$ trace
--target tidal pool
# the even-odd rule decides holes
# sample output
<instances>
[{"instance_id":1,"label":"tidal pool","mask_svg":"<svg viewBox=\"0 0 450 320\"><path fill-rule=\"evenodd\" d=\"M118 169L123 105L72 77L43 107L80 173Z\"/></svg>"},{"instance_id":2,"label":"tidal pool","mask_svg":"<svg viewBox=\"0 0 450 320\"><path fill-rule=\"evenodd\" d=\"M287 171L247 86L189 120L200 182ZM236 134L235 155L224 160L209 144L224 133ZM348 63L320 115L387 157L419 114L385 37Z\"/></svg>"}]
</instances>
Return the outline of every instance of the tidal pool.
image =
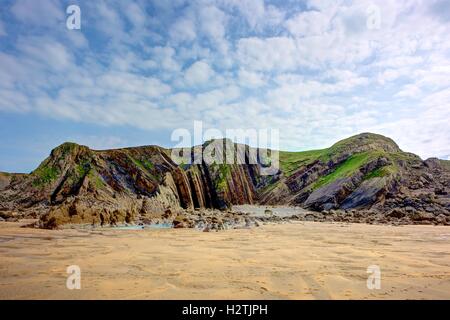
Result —
<instances>
[{"instance_id":1,"label":"tidal pool","mask_svg":"<svg viewBox=\"0 0 450 320\"><path fill-rule=\"evenodd\" d=\"M154 229L166 229L173 228L173 227L172 223L154 223L156 224L138 225L131 225L125 226L111 227L111 229L120 230L135 230Z\"/></svg>"}]
</instances>

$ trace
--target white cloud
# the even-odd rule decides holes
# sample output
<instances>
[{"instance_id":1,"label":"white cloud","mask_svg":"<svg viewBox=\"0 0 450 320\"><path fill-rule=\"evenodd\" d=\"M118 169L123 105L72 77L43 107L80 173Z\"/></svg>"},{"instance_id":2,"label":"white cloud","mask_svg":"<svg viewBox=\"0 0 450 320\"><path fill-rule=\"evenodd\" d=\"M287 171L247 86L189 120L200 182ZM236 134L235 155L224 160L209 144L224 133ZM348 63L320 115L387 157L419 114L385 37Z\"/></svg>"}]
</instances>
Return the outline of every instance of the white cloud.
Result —
<instances>
[{"instance_id":1,"label":"white cloud","mask_svg":"<svg viewBox=\"0 0 450 320\"><path fill-rule=\"evenodd\" d=\"M342 0L308 0L307 3L307 7L310 9L314 9L322 11L329 11L335 9L340 6L343 2Z\"/></svg>"},{"instance_id":2,"label":"white cloud","mask_svg":"<svg viewBox=\"0 0 450 320\"><path fill-rule=\"evenodd\" d=\"M27 37L23 38L19 38L17 45L18 50L23 53L26 57L55 70L63 70L72 65L73 57L70 51L61 43L50 38L44 37Z\"/></svg>"},{"instance_id":3,"label":"white cloud","mask_svg":"<svg viewBox=\"0 0 450 320\"><path fill-rule=\"evenodd\" d=\"M33 28L17 28L17 37L11 37L12 28L7 24L8 37L2 38L7 43L0 55L0 109L4 112L37 113L52 119L67 119L77 122L153 130L177 128L197 118L222 129L230 128L264 127L282 129L282 147L293 150L324 147L341 138L363 131L372 131L392 136L406 150L422 155L450 155L448 122L450 75L450 37L448 16L436 8L446 7L439 1L387 1L380 5L382 22L380 30L371 30L366 27L367 8L372 1L345 1L311 0L306 2L306 10L294 2L269 4L261 0L203 1L136 2L98 1L86 3L83 15L83 32L68 32L64 27L64 10L57 1L18 0L11 8L16 23L33 24ZM59 22L64 28L50 28ZM426 142L429 137L437 141Z\"/></svg>"},{"instance_id":4,"label":"white cloud","mask_svg":"<svg viewBox=\"0 0 450 320\"><path fill-rule=\"evenodd\" d=\"M104 89L107 92L124 92L130 94L142 95L143 98L148 98L159 97L168 93L172 90L170 87L159 80L155 78L142 76L123 72L108 72L97 79L97 85Z\"/></svg>"},{"instance_id":5,"label":"white cloud","mask_svg":"<svg viewBox=\"0 0 450 320\"><path fill-rule=\"evenodd\" d=\"M175 53L176 53L174 48L169 46L162 47L154 47L149 49L153 59L156 63L157 66L167 71L176 72L181 70L181 66L175 58Z\"/></svg>"},{"instance_id":6,"label":"white cloud","mask_svg":"<svg viewBox=\"0 0 450 320\"><path fill-rule=\"evenodd\" d=\"M185 72L184 77L185 82L189 85L194 85L192 86L201 85L207 83L215 74L214 70L210 67L208 63L204 61L197 61L190 66Z\"/></svg>"},{"instance_id":7,"label":"white cloud","mask_svg":"<svg viewBox=\"0 0 450 320\"><path fill-rule=\"evenodd\" d=\"M412 85L411 84L404 86L396 95L395 93L395 97L408 98L413 98L418 97L421 93L421 92L420 88L415 85Z\"/></svg>"},{"instance_id":8,"label":"white cloud","mask_svg":"<svg viewBox=\"0 0 450 320\"><path fill-rule=\"evenodd\" d=\"M31 24L39 26L49 26L56 27L56 24L62 22L65 16L64 13L65 12L58 1L54 0L43 0L39 1L31 0L17 0L12 7L11 11L17 19L21 22L25 24Z\"/></svg>"},{"instance_id":9,"label":"white cloud","mask_svg":"<svg viewBox=\"0 0 450 320\"><path fill-rule=\"evenodd\" d=\"M136 3L132 2L126 2L124 6L124 11L127 18L130 23L136 28L141 28L145 26L147 19L146 15L144 11L141 7L141 6Z\"/></svg>"},{"instance_id":10,"label":"white cloud","mask_svg":"<svg viewBox=\"0 0 450 320\"><path fill-rule=\"evenodd\" d=\"M111 5L106 2L102 1L89 2L89 13L94 14L95 19L94 21L96 28L107 36L111 37L111 40L115 42L120 42L124 40L127 36L125 32L125 26L124 17L120 14L120 10Z\"/></svg>"},{"instance_id":11,"label":"white cloud","mask_svg":"<svg viewBox=\"0 0 450 320\"><path fill-rule=\"evenodd\" d=\"M393 81L397 79L407 72L407 70L393 69L387 69L378 75L378 82L383 85L384 84L387 82L389 82Z\"/></svg>"},{"instance_id":12,"label":"white cloud","mask_svg":"<svg viewBox=\"0 0 450 320\"><path fill-rule=\"evenodd\" d=\"M118 148L124 147L128 147L129 143L121 137L113 136L86 135L76 135L72 137L68 137L60 143L67 141L72 141L82 145L88 146L90 148L94 150L102 150Z\"/></svg>"},{"instance_id":13,"label":"white cloud","mask_svg":"<svg viewBox=\"0 0 450 320\"><path fill-rule=\"evenodd\" d=\"M250 70L282 72L296 69L299 65L299 60L298 51L296 43L293 39L286 37L275 37L263 39L255 37L245 38L239 40L237 46L237 58L240 64L244 66Z\"/></svg>"},{"instance_id":14,"label":"white cloud","mask_svg":"<svg viewBox=\"0 0 450 320\"><path fill-rule=\"evenodd\" d=\"M176 43L185 41L190 42L196 39L196 31L195 22L193 18L185 16L186 17L179 18L172 26L169 32L170 38L176 42Z\"/></svg>"},{"instance_id":15,"label":"white cloud","mask_svg":"<svg viewBox=\"0 0 450 320\"><path fill-rule=\"evenodd\" d=\"M292 35L299 37L312 36L322 35L329 28L330 24L330 18L322 12L316 11L306 11L298 14L294 17L286 21L285 25Z\"/></svg>"},{"instance_id":16,"label":"white cloud","mask_svg":"<svg viewBox=\"0 0 450 320\"><path fill-rule=\"evenodd\" d=\"M6 89L0 89L0 110L7 111L12 111L22 113L31 111L30 104L28 99L25 95L14 90Z\"/></svg>"},{"instance_id":17,"label":"white cloud","mask_svg":"<svg viewBox=\"0 0 450 320\"><path fill-rule=\"evenodd\" d=\"M199 20L201 29L204 34L212 39L222 39L225 35L226 29L226 16L223 11L214 6L202 6L199 11Z\"/></svg>"},{"instance_id":18,"label":"white cloud","mask_svg":"<svg viewBox=\"0 0 450 320\"><path fill-rule=\"evenodd\" d=\"M215 108L240 97L240 89L235 86L231 86L202 93L197 95L194 103L197 107L201 109L210 108Z\"/></svg>"},{"instance_id":19,"label":"white cloud","mask_svg":"<svg viewBox=\"0 0 450 320\"><path fill-rule=\"evenodd\" d=\"M234 1L228 2L228 5L235 7L239 10L246 20L250 28L252 29L256 28L262 18L263 20L265 9L265 5L263 0L238 0Z\"/></svg>"},{"instance_id":20,"label":"white cloud","mask_svg":"<svg viewBox=\"0 0 450 320\"><path fill-rule=\"evenodd\" d=\"M265 77L262 73L254 72L249 71L244 69L240 69L238 73L238 80L240 85L244 87L256 88L259 87L264 86L266 83Z\"/></svg>"},{"instance_id":21,"label":"white cloud","mask_svg":"<svg viewBox=\"0 0 450 320\"><path fill-rule=\"evenodd\" d=\"M247 23L250 30L260 31L268 27L275 26L281 23L285 16L285 12L277 6L271 5L266 5L264 0L228 0L224 1L220 1L227 7L231 8L232 10L237 9Z\"/></svg>"}]
</instances>

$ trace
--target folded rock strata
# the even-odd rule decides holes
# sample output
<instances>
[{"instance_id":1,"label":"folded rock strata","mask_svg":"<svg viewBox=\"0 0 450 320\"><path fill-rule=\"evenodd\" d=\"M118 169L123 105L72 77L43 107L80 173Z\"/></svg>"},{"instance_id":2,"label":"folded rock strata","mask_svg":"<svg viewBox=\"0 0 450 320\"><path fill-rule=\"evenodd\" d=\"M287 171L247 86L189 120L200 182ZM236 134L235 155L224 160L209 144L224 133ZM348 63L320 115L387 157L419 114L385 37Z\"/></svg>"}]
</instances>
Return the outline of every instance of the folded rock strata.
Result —
<instances>
[{"instance_id":1,"label":"folded rock strata","mask_svg":"<svg viewBox=\"0 0 450 320\"><path fill-rule=\"evenodd\" d=\"M326 214L333 210L369 212L391 219L407 219L412 222L450 224L450 166L448 161L436 159L421 160L418 156L404 152L391 139L375 134L365 133L340 141L328 149L300 152L279 152L280 168L274 175L263 175L264 165L256 150L244 145L233 144L226 140L213 140L189 150L190 164L177 164L172 158L173 150L155 146L148 146L99 151L72 143L66 143L54 149L38 168L29 174L0 173L0 217L7 219L13 217L38 217L43 228L55 228L61 225L85 223L103 225L108 224L131 223L157 217L176 221L176 217L188 211L208 209L218 209L226 212L234 205L242 204L285 205L299 206ZM234 164L199 161L197 151L204 152L215 145L233 148ZM213 148L215 156L227 158L230 154L221 152L222 148ZM182 220L178 225L186 225Z\"/></svg>"}]
</instances>

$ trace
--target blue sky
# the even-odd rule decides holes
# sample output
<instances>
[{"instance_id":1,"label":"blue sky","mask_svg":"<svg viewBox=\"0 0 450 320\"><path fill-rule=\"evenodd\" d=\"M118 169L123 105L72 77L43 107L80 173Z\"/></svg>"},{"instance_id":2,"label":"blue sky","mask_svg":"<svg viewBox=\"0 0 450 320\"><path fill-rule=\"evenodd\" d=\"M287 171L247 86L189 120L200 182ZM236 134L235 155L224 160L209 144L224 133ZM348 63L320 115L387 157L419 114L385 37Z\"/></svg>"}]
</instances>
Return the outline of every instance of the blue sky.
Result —
<instances>
[{"instance_id":1,"label":"blue sky","mask_svg":"<svg viewBox=\"0 0 450 320\"><path fill-rule=\"evenodd\" d=\"M98 149L151 144L174 146L169 137L175 128L192 128L194 119L203 121L205 128L230 129L271 128L280 130L280 148L287 150L303 150L327 147L338 140L357 133L370 131L386 135L396 140L402 149L419 154L422 158L435 157L450 159L450 1L437 0L347 1L332 0L278 1L247 0L185 1L114 1L2 0L0 6L0 171L28 172L34 169L52 148L65 141L74 141ZM68 30L66 9L71 3L81 7L81 30Z\"/></svg>"}]
</instances>

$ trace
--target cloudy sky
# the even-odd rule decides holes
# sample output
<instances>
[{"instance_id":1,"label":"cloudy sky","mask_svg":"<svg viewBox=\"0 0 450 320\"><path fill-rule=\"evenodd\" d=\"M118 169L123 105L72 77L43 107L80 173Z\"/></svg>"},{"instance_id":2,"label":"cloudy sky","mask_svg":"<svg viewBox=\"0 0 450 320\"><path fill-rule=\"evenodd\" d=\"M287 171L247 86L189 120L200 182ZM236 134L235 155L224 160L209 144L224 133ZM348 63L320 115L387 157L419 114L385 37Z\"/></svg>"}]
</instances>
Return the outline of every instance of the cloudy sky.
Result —
<instances>
[{"instance_id":1,"label":"cloudy sky","mask_svg":"<svg viewBox=\"0 0 450 320\"><path fill-rule=\"evenodd\" d=\"M267 128L280 130L280 148L287 150L302 150L327 147L339 139L362 132L376 132L392 137L404 149L424 157L450 158L450 0L339 1L311 0L298 1L226 0L207 1L157 0L152 1L0 0L0 171L30 172L56 146L65 141L74 141L98 149L153 144L172 146L171 133L176 128L191 128L194 120L203 121L205 128ZM76 3L81 9L81 30L68 30L66 7Z\"/></svg>"}]
</instances>

